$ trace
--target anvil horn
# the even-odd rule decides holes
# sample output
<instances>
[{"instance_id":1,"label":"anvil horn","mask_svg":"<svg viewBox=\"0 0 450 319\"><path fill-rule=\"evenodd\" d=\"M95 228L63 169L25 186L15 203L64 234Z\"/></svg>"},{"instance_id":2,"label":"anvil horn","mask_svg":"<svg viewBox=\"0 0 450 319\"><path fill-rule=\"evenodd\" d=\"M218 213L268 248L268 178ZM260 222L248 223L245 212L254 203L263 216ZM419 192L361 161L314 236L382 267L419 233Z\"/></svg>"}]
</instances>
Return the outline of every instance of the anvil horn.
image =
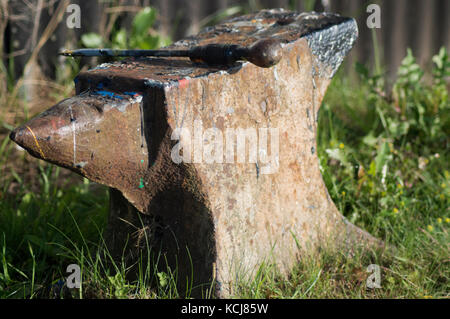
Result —
<instances>
[{"instance_id":1,"label":"anvil horn","mask_svg":"<svg viewBox=\"0 0 450 319\"><path fill-rule=\"evenodd\" d=\"M142 188L143 179L148 163L146 140L144 136L141 118L142 110L142 94L135 92L122 94L105 91L98 91L93 93L78 95L64 100L29 121L11 132L10 138L25 149L33 156L69 169L91 180L121 190L133 202L138 202L139 192L135 194L128 191Z\"/></svg>"}]
</instances>

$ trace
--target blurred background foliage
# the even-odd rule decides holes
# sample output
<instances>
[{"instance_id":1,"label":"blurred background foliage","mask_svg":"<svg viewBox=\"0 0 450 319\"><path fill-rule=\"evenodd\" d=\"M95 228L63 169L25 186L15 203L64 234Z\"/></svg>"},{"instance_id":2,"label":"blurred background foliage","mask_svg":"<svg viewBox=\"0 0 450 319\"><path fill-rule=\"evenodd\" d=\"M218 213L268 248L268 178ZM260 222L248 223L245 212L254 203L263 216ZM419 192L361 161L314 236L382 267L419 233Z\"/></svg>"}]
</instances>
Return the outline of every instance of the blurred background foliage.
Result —
<instances>
[{"instance_id":1,"label":"blurred background foliage","mask_svg":"<svg viewBox=\"0 0 450 319\"><path fill-rule=\"evenodd\" d=\"M153 49L169 45L171 41L169 37L164 37L157 33L153 28L156 21L157 13L156 9L150 7L146 7L139 11L132 21L130 31L123 27L113 30L111 36L111 40L104 39L101 34L95 33L86 33L81 36L81 42L84 47L89 48L94 48L109 47L115 49Z\"/></svg>"}]
</instances>

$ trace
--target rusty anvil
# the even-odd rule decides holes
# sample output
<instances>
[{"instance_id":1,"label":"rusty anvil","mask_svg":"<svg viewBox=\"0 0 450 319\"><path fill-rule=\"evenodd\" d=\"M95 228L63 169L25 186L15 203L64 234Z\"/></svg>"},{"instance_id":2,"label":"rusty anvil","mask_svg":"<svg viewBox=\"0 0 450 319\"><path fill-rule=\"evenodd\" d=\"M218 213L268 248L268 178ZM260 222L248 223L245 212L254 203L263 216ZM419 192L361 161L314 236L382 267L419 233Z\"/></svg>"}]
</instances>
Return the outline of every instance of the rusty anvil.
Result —
<instances>
[{"instance_id":1,"label":"rusty anvil","mask_svg":"<svg viewBox=\"0 0 450 319\"><path fill-rule=\"evenodd\" d=\"M197 35L176 42L168 49L183 49L213 43L229 43L248 46L262 38L275 38L281 40L283 58L275 67L261 68L247 62L236 62L231 65L217 66L194 63L187 58L137 58L102 64L91 70L79 74L75 79L77 95L62 101L13 131L9 137L34 156L68 169L110 188L110 212L106 241L111 252L119 259L125 251L125 260L133 262L148 245L159 258L159 267L168 266L177 273L181 291L185 291L185 284L208 288L213 281L217 296L225 297L231 294L236 279L251 276L263 261L273 261L286 273L302 255L326 245L352 247L359 244L378 242L372 236L349 223L338 211L328 193L319 169L316 142L318 112L328 84L356 40L358 31L355 20L328 13L297 13L277 9L241 16L204 30ZM237 132L248 132L243 141L232 137ZM239 156L238 148L246 157Z\"/></svg>"}]
</instances>

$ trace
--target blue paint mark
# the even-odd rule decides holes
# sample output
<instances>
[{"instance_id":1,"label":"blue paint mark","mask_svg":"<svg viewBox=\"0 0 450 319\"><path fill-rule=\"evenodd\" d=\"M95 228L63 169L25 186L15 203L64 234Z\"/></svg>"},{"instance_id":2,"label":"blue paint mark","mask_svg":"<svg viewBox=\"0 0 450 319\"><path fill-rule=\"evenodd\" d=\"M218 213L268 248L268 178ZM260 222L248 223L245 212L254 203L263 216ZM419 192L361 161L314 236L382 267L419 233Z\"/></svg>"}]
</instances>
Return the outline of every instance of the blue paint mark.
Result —
<instances>
[{"instance_id":1,"label":"blue paint mark","mask_svg":"<svg viewBox=\"0 0 450 319\"><path fill-rule=\"evenodd\" d=\"M94 95L100 95L106 97L121 99L122 101L123 97L113 92L104 90L101 90L92 92Z\"/></svg>"}]
</instances>

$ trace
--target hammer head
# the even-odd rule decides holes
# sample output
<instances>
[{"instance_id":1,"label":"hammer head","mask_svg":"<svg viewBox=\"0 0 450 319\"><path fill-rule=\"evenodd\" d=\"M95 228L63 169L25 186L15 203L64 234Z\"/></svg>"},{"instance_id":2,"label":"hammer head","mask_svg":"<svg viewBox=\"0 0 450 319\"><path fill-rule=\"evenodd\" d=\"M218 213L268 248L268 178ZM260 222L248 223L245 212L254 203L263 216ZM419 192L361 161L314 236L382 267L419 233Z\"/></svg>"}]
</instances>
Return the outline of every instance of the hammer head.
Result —
<instances>
[{"instance_id":1,"label":"hammer head","mask_svg":"<svg viewBox=\"0 0 450 319\"><path fill-rule=\"evenodd\" d=\"M252 63L260 67L270 67L275 65L281 60L282 56L282 49L281 44L279 39L270 38L268 39L263 39L256 42L249 48L248 54L246 58Z\"/></svg>"}]
</instances>

